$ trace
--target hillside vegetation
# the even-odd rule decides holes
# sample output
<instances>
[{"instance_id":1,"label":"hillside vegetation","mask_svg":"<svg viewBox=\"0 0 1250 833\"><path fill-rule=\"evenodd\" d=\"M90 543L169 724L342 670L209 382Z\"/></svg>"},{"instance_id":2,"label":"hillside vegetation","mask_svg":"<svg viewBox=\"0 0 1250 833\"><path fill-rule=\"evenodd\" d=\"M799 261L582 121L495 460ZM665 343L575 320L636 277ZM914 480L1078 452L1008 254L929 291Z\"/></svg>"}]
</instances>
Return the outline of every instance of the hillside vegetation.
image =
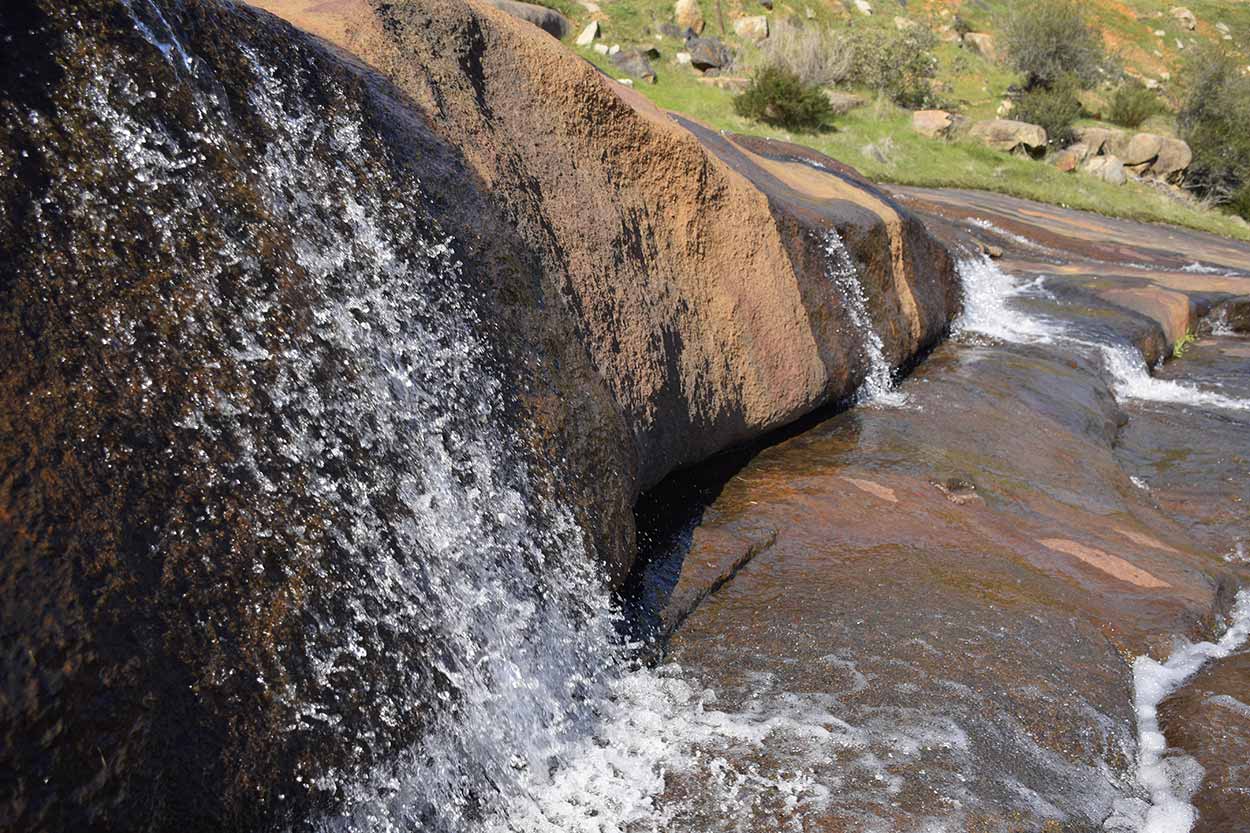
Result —
<instances>
[{"instance_id":1,"label":"hillside vegetation","mask_svg":"<svg viewBox=\"0 0 1250 833\"><path fill-rule=\"evenodd\" d=\"M1250 3L1200 0L1182 6L1150 0L1088 0L1070 5L1092 33L1099 54L1083 67L1071 51L1061 56L1063 78L1021 71L1011 32L1023 12L1065 5L1065 0L1042 0L1027 4L995 0L908 0L686 0L683 5L663 0L543 0L571 19L570 45L612 77L631 84L660 107L689 115L714 127L803 143L856 167L874 179L887 183L984 189L1134 219L1173 223L1249 240L1250 172L1250 144L1250 66ZM1080 129L1097 126L1208 142L1208 147L1195 147L1192 169L1164 180L1132 176L1122 185L1053 164ZM1024 115L1048 128L1049 146L1032 156L995 150L955 129L940 139L923 136L911 127L914 110L936 107L956 115L957 125ZM758 71L780 64L832 98L833 117L788 127L777 115L802 108L735 103ZM720 40L732 53L732 63L705 71L691 67L685 29L692 13L703 22L700 36ZM640 50L651 72L642 74L622 54ZM1205 83L1207 106L1195 107L1196 88ZM579 37L593 20L601 26L595 39ZM1222 64L1224 75L1208 71L1212 61ZM767 37L761 37L759 19L766 19ZM1213 95L1225 102L1217 115Z\"/></svg>"}]
</instances>

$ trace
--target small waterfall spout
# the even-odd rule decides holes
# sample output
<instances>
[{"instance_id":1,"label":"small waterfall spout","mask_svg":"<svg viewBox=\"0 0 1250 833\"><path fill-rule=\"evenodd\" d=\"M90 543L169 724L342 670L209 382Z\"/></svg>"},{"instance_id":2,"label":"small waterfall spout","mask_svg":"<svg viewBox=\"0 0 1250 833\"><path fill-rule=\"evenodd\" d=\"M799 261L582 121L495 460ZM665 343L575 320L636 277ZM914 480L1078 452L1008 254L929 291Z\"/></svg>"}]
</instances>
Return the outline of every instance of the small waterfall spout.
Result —
<instances>
[{"instance_id":1,"label":"small waterfall spout","mask_svg":"<svg viewBox=\"0 0 1250 833\"><path fill-rule=\"evenodd\" d=\"M862 355L868 366L864 381L856 393L856 401L860 404L895 406L905 404L907 396L897 389L892 368L885 355L884 343L872 320L863 287L859 277L859 271L843 241L835 229L830 229L824 240L828 276L843 297L844 307L854 327L862 336L861 347Z\"/></svg>"}]
</instances>

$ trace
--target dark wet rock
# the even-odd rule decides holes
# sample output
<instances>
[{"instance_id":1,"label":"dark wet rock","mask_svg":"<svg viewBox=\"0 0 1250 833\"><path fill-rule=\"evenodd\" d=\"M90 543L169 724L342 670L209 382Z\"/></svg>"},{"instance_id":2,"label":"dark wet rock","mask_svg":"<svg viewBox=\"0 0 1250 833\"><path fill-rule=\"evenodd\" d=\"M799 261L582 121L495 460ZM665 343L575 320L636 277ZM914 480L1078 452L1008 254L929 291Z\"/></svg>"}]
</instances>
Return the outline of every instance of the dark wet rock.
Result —
<instances>
[{"instance_id":1,"label":"dark wet rock","mask_svg":"<svg viewBox=\"0 0 1250 833\"><path fill-rule=\"evenodd\" d=\"M1250 334L1250 297L1243 297L1230 300L1221 305L1225 321L1228 327L1235 332L1245 334Z\"/></svg>"},{"instance_id":2,"label":"dark wet rock","mask_svg":"<svg viewBox=\"0 0 1250 833\"><path fill-rule=\"evenodd\" d=\"M621 51L610 57L612 64L630 76L655 83L656 75L647 57L641 50L635 50Z\"/></svg>"},{"instance_id":3,"label":"dark wet rock","mask_svg":"<svg viewBox=\"0 0 1250 833\"><path fill-rule=\"evenodd\" d=\"M686 49L691 54L691 63L697 70L720 70L730 67L733 62L733 51L714 36L709 38L694 38L687 40Z\"/></svg>"}]
</instances>

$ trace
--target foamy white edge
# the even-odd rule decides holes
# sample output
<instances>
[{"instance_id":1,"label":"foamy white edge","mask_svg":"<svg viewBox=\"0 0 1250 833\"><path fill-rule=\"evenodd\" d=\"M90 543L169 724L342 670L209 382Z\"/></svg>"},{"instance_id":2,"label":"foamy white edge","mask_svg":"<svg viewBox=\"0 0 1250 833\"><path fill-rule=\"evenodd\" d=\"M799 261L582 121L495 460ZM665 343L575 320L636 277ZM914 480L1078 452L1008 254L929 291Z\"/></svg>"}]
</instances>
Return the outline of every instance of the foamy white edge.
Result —
<instances>
[{"instance_id":1,"label":"foamy white edge","mask_svg":"<svg viewBox=\"0 0 1250 833\"><path fill-rule=\"evenodd\" d=\"M1161 663L1147 656L1138 657L1134 664L1134 687L1139 749L1136 781L1150 794L1151 804L1140 826L1140 833L1189 833L1197 819L1197 809L1188 801L1201 782L1201 769L1193 759L1169 751L1166 739L1158 723L1158 705L1198 671L1207 661L1227 657L1244 644L1250 634L1250 591L1240 590L1232 612L1230 625L1218 642L1204 642L1178 647L1165 662Z\"/></svg>"}]
</instances>

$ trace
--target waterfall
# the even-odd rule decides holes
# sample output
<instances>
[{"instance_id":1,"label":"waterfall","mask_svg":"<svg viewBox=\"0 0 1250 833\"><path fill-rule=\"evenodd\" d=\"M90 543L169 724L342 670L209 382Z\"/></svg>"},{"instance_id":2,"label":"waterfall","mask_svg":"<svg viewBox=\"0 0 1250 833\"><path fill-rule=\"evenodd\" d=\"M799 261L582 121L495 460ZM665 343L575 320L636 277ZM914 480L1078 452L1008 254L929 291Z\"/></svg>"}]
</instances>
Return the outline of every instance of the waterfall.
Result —
<instances>
[{"instance_id":1,"label":"waterfall","mask_svg":"<svg viewBox=\"0 0 1250 833\"><path fill-rule=\"evenodd\" d=\"M827 275L843 299L843 307L861 340L861 354L867 365L866 376L856 394L856 401L862 404L892 406L905 405L906 395L896 388L892 367L885 355L883 341L871 318L858 268L836 229L830 229L824 239Z\"/></svg>"}]
</instances>

